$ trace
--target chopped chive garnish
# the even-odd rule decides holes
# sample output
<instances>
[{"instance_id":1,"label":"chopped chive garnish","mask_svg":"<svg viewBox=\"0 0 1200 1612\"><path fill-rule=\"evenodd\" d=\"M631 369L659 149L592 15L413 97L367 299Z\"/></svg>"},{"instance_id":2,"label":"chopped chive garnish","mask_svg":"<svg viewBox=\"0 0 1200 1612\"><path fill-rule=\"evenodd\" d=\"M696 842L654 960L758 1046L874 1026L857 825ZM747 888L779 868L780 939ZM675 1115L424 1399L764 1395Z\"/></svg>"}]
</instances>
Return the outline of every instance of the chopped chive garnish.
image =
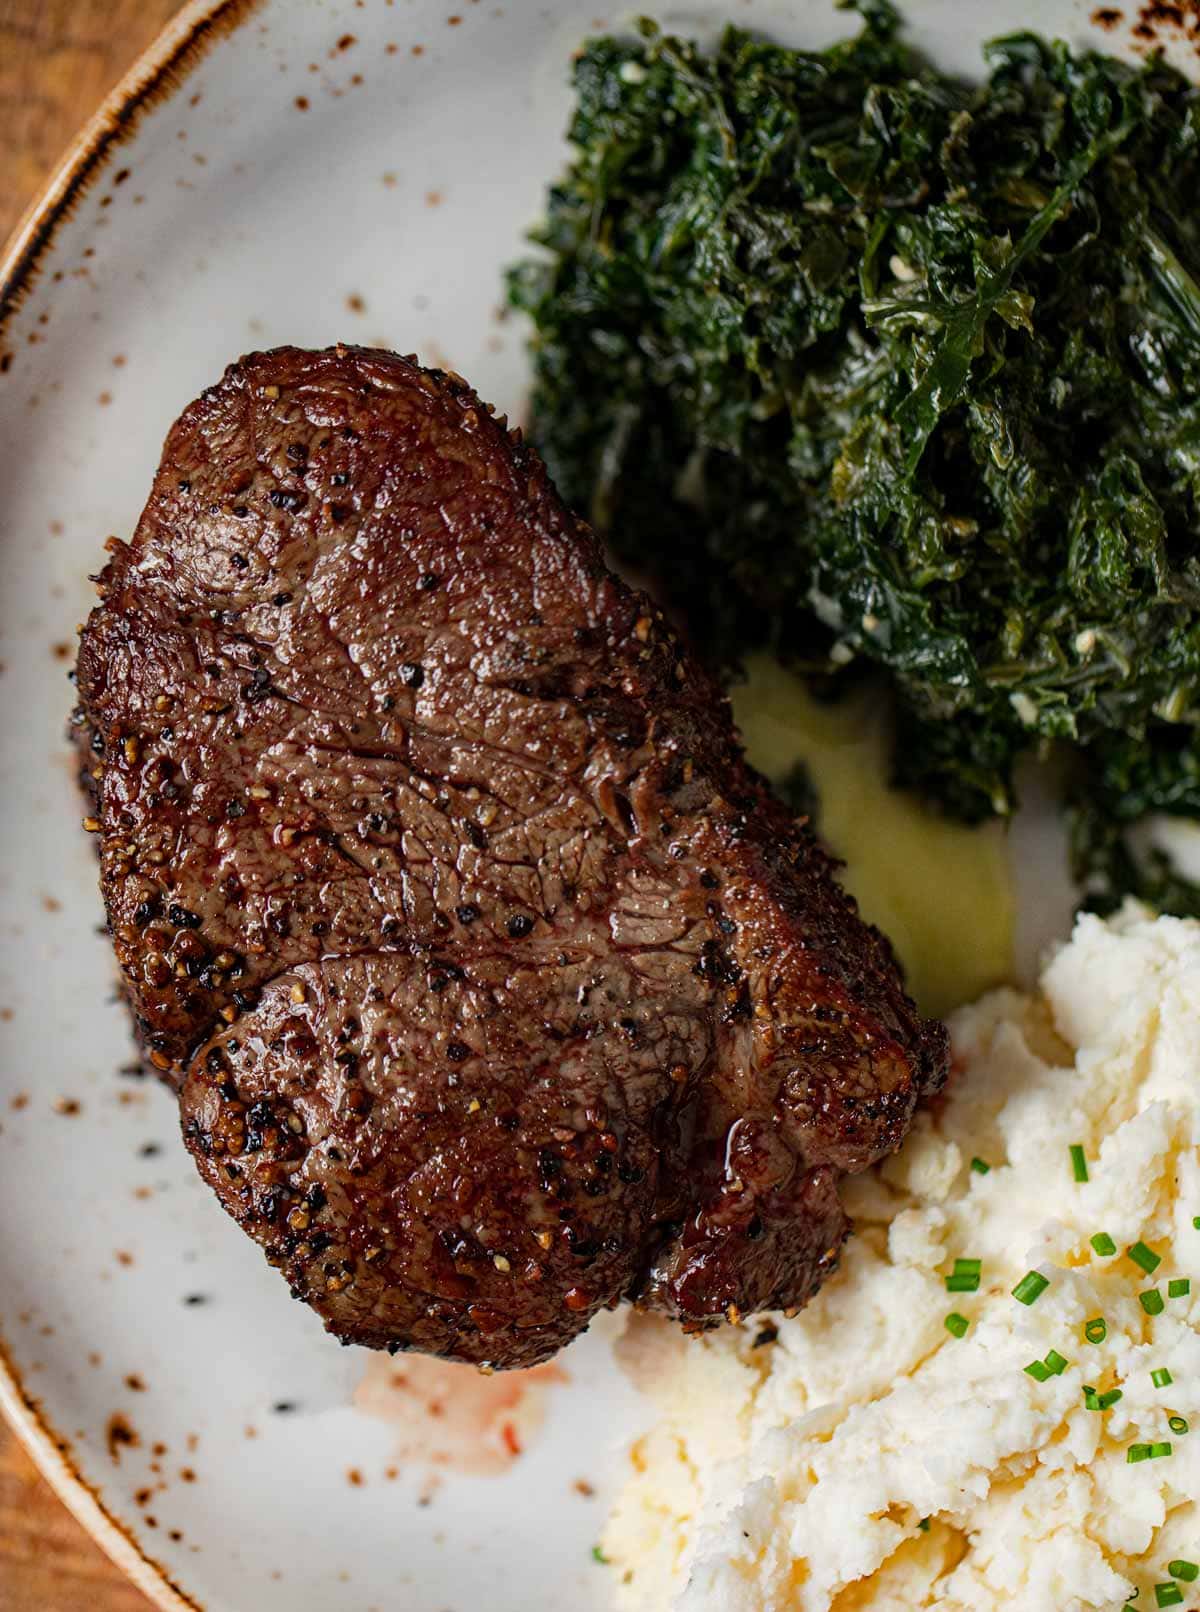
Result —
<instances>
[{"instance_id":1,"label":"chopped chive garnish","mask_svg":"<svg viewBox=\"0 0 1200 1612\"><path fill-rule=\"evenodd\" d=\"M951 1333L955 1338L961 1339L966 1333L969 1327L969 1320L957 1312L952 1312L945 1317L944 1325L947 1331Z\"/></svg>"},{"instance_id":2,"label":"chopped chive garnish","mask_svg":"<svg viewBox=\"0 0 1200 1612\"><path fill-rule=\"evenodd\" d=\"M1107 1326L1104 1317L1095 1317L1086 1323L1084 1330L1087 1341L1093 1344L1098 1344L1105 1341L1107 1334Z\"/></svg>"},{"instance_id":3,"label":"chopped chive garnish","mask_svg":"<svg viewBox=\"0 0 1200 1612\"><path fill-rule=\"evenodd\" d=\"M1144 1242L1140 1240L1125 1250L1127 1256L1147 1274L1153 1274L1161 1262L1161 1257Z\"/></svg>"},{"instance_id":4,"label":"chopped chive garnish","mask_svg":"<svg viewBox=\"0 0 1200 1612\"><path fill-rule=\"evenodd\" d=\"M1172 1299L1190 1295L1190 1279L1186 1278L1171 1279L1168 1284L1168 1297Z\"/></svg>"},{"instance_id":5,"label":"chopped chive garnish","mask_svg":"<svg viewBox=\"0 0 1200 1612\"><path fill-rule=\"evenodd\" d=\"M918 1526L921 1531L928 1533L930 1529L930 1519L927 1517L921 1519Z\"/></svg>"},{"instance_id":6,"label":"chopped chive garnish","mask_svg":"<svg viewBox=\"0 0 1200 1612\"><path fill-rule=\"evenodd\" d=\"M1102 1257L1108 1257L1116 1253L1116 1245L1113 1239L1106 1233L1101 1232L1094 1235L1089 1239L1093 1250Z\"/></svg>"},{"instance_id":7,"label":"chopped chive garnish","mask_svg":"<svg viewBox=\"0 0 1200 1612\"><path fill-rule=\"evenodd\" d=\"M1200 1574L1200 1565L1187 1559L1175 1559L1168 1563L1167 1571L1171 1577L1186 1582L1194 1582Z\"/></svg>"},{"instance_id":8,"label":"chopped chive garnish","mask_svg":"<svg viewBox=\"0 0 1200 1612\"><path fill-rule=\"evenodd\" d=\"M1053 1374L1043 1361L1035 1359L1022 1369L1040 1383L1044 1383Z\"/></svg>"},{"instance_id":9,"label":"chopped chive garnish","mask_svg":"<svg viewBox=\"0 0 1200 1612\"><path fill-rule=\"evenodd\" d=\"M1175 1583L1169 1582L1155 1584L1154 1589L1157 1607L1162 1608L1180 1605L1183 1601L1183 1593Z\"/></svg>"},{"instance_id":10,"label":"chopped chive garnish","mask_svg":"<svg viewBox=\"0 0 1200 1612\"><path fill-rule=\"evenodd\" d=\"M1171 1372L1166 1368L1157 1368L1151 1372L1151 1380L1154 1387L1160 1389L1172 1384L1173 1380Z\"/></svg>"},{"instance_id":11,"label":"chopped chive garnish","mask_svg":"<svg viewBox=\"0 0 1200 1612\"><path fill-rule=\"evenodd\" d=\"M591 1555L594 1562L603 1565L607 1565L609 1560L599 1545L592 1546Z\"/></svg>"},{"instance_id":12,"label":"chopped chive garnish","mask_svg":"<svg viewBox=\"0 0 1200 1612\"><path fill-rule=\"evenodd\" d=\"M1162 1313L1164 1306L1164 1299L1156 1287L1139 1293L1138 1299L1145 1313L1150 1316L1156 1316Z\"/></svg>"},{"instance_id":13,"label":"chopped chive garnish","mask_svg":"<svg viewBox=\"0 0 1200 1612\"><path fill-rule=\"evenodd\" d=\"M991 1171L991 1165L977 1156L972 1158L970 1165L970 1170L981 1175L985 1175Z\"/></svg>"},{"instance_id":14,"label":"chopped chive garnish","mask_svg":"<svg viewBox=\"0 0 1200 1612\"><path fill-rule=\"evenodd\" d=\"M979 1289L982 1260L975 1258L955 1259L952 1273L944 1279L946 1290L952 1292L973 1292Z\"/></svg>"},{"instance_id":15,"label":"chopped chive garnish","mask_svg":"<svg viewBox=\"0 0 1200 1612\"><path fill-rule=\"evenodd\" d=\"M1060 1353L1052 1349L1045 1358L1044 1364L1051 1375L1061 1375L1067 1368L1068 1362Z\"/></svg>"},{"instance_id":16,"label":"chopped chive garnish","mask_svg":"<svg viewBox=\"0 0 1200 1612\"><path fill-rule=\"evenodd\" d=\"M1194 1216L1192 1222L1193 1228L1199 1230L1200 1230L1200 1216Z\"/></svg>"},{"instance_id":17,"label":"chopped chive garnish","mask_svg":"<svg viewBox=\"0 0 1200 1612\"><path fill-rule=\"evenodd\" d=\"M1135 1464L1146 1460L1171 1456L1172 1446L1169 1440L1151 1443L1136 1443L1129 1446L1127 1450L1127 1464Z\"/></svg>"},{"instance_id":18,"label":"chopped chive garnish","mask_svg":"<svg viewBox=\"0 0 1200 1612\"><path fill-rule=\"evenodd\" d=\"M1123 1391L1119 1389L1111 1389L1102 1394L1098 1394L1094 1387L1086 1384L1083 1389L1083 1396L1085 1408L1091 1411L1103 1412L1109 1409L1123 1397Z\"/></svg>"},{"instance_id":19,"label":"chopped chive garnish","mask_svg":"<svg viewBox=\"0 0 1200 1612\"><path fill-rule=\"evenodd\" d=\"M1175 1415L1168 1418L1168 1425L1171 1431L1176 1434L1181 1436L1187 1434L1189 1430L1189 1425L1185 1418Z\"/></svg>"},{"instance_id":20,"label":"chopped chive garnish","mask_svg":"<svg viewBox=\"0 0 1200 1612\"><path fill-rule=\"evenodd\" d=\"M1069 1149L1074 1180L1078 1183L1086 1183L1089 1179L1088 1169L1085 1152L1083 1146L1079 1144L1072 1144Z\"/></svg>"},{"instance_id":21,"label":"chopped chive garnish","mask_svg":"<svg viewBox=\"0 0 1200 1612\"><path fill-rule=\"evenodd\" d=\"M1017 1284L1012 1291L1012 1296L1025 1305L1032 1305L1050 1285L1048 1279L1039 1272L1031 1269Z\"/></svg>"}]
</instances>

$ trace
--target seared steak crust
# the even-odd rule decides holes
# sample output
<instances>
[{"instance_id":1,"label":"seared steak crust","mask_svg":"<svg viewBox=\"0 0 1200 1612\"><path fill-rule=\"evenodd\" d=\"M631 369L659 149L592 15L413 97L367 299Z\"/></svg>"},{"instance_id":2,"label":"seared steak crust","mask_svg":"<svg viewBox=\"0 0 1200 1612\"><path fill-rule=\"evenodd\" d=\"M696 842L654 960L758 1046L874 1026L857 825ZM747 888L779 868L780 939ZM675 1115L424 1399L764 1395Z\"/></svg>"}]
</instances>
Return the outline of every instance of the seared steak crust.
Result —
<instances>
[{"instance_id":1,"label":"seared steak crust","mask_svg":"<svg viewBox=\"0 0 1200 1612\"><path fill-rule=\"evenodd\" d=\"M235 365L176 422L133 542L114 544L81 645L77 678L94 768L104 902L127 993L146 1054L178 1088L186 1143L219 1199L340 1338L506 1366L533 1365L577 1334L599 1308L633 1296L698 1327L735 1312L803 1304L834 1262L847 1228L836 1184L898 1145L919 1099L945 1079L945 1032L916 1015L885 942L833 880L829 858L743 761L726 702L648 601L607 572L595 538L561 505L537 457L457 378L386 353L340 348L256 354Z\"/></svg>"}]
</instances>

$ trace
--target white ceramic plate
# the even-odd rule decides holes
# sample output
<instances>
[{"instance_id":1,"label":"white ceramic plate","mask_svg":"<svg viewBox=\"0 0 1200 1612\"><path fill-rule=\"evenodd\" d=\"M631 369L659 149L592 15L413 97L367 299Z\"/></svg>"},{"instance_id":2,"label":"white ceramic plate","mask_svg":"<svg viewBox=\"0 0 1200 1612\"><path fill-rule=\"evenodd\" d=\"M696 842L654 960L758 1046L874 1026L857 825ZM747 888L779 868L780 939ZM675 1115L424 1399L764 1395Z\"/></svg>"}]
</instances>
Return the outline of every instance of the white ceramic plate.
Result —
<instances>
[{"instance_id":1,"label":"white ceramic plate","mask_svg":"<svg viewBox=\"0 0 1200 1612\"><path fill-rule=\"evenodd\" d=\"M223 1612L452 1612L481 1604L493 1612L606 1607L612 1587L589 1553L642 1408L611 1360L611 1329L588 1336L563 1357L561 1375L529 1386L498 1378L517 1405L450 1392L459 1443L501 1470L486 1476L443 1465L435 1483L415 1446L455 1441L399 1391L391 1423L350 1404L369 1361L333 1344L201 1186L181 1147L169 1094L117 1073L132 1054L123 1011L115 1004L94 869L63 739L75 623L86 613L105 535L131 531L171 419L238 352L277 343L379 342L462 370L485 396L520 417L525 381L521 331L500 316L501 267L516 256L562 154L570 52L587 32L623 21L600 0L267 0L258 4L190 5L80 139L0 267L0 988L0 1400L69 1504L160 1605ZM1023 24L1121 48L1129 34L1101 32L1072 0L909 0L914 37L946 66L972 71L984 35ZM728 16L796 43L823 43L854 25L826 0L703 0L659 10L669 24L710 35Z\"/></svg>"}]
</instances>

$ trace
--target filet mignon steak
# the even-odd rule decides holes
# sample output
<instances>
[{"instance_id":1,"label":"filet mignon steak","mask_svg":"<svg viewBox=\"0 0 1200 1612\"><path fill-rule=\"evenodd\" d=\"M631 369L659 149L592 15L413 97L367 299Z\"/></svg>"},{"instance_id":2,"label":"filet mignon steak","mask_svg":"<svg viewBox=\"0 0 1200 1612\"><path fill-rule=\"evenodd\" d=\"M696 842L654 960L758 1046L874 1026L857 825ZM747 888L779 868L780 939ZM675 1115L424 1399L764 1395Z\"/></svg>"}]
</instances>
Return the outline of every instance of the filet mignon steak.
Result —
<instances>
[{"instance_id":1,"label":"filet mignon steak","mask_svg":"<svg viewBox=\"0 0 1200 1612\"><path fill-rule=\"evenodd\" d=\"M177 421L132 543L113 542L78 657L80 711L109 927L143 1048L178 1091L185 1142L220 1201L341 1339L515 1368L543 1360L621 1298L636 1298L696 1328L740 1312L802 1305L834 1263L847 1229L837 1184L899 1144L918 1100L945 1080L946 1036L906 998L890 949L834 881L828 856L743 760L726 701L649 600L607 571L595 537L562 506L537 456L458 378L388 353L343 348L254 354L234 366Z\"/></svg>"}]
</instances>

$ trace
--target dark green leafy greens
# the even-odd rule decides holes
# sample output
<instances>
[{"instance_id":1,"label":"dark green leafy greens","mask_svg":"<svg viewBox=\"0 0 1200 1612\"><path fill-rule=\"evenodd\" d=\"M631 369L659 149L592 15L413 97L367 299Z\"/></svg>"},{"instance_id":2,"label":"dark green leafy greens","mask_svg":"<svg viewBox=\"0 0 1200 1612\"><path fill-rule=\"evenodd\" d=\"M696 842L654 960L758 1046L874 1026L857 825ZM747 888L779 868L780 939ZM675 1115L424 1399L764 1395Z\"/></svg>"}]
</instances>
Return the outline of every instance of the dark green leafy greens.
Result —
<instances>
[{"instance_id":1,"label":"dark green leafy greens","mask_svg":"<svg viewBox=\"0 0 1200 1612\"><path fill-rule=\"evenodd\" d=\"M638 38L593 40L577 61L573 156L536 238L548 252L512 271L510 296L535 322L534 434L568 500L587 511L622 558L658 579L686 613L698 645L731 676L744 652L762 646L825 679L884 669L899 710L895 776L969 821L1012 810L1015 761L1056 741L1071 748L1076 865L1099 907L1133 889L1174 910L1200 911L1200 892L1156 853L1136 854L1126 829L1150 811L1200 817L1200 206L1200 93L1159 60L1135 68L1020 33L989 46L987 80L974 87L938 74L906 48L890 6L863 0L860 35L820 54L784 49L730 28L713 55L644 23Z\"/></svg>"}]
</instances>

